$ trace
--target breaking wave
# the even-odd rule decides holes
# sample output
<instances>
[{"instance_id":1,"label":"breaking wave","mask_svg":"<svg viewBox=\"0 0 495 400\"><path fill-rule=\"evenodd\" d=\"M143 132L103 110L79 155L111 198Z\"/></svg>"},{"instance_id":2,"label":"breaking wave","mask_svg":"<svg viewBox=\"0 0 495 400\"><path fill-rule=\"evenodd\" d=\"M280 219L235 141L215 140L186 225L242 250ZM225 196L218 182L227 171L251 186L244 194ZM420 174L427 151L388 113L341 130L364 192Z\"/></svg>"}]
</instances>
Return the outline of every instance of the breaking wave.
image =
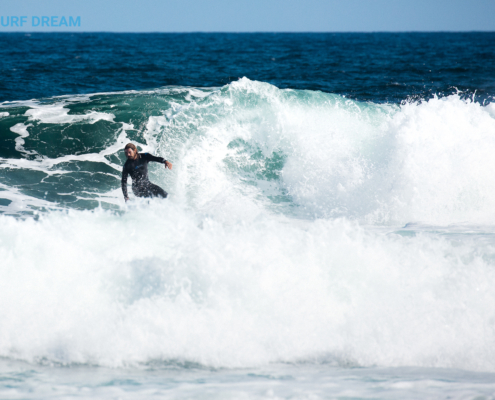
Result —
<instances>
[{"instance_id":1,"label":"breaking wave","mask_svg":"<svg viewBox=\"0 0 495 400\"><path fill-rule=\"evenodd\" d=\"M400 105L364 103L321 92L281 89L245 78L221 88L199 89L181 87L2 103L0 109L1 144L0 149L0 272L0 356L38 362L77 363L117 366L157 362L191 362L214 367L254 366L273 362L332 362L348 365L410 365L451 367L495 371L495 294L489 283L494 281L495 181L490 177L495 165L495 106L462 99L457 95ZM166 201L134 201L125 206L120 188L120 170L125 158L121 149L130 140L142 149L164 157L175 163L172 171L150 164L151 179L172 195Z\"/></svg>"}]
</instances>

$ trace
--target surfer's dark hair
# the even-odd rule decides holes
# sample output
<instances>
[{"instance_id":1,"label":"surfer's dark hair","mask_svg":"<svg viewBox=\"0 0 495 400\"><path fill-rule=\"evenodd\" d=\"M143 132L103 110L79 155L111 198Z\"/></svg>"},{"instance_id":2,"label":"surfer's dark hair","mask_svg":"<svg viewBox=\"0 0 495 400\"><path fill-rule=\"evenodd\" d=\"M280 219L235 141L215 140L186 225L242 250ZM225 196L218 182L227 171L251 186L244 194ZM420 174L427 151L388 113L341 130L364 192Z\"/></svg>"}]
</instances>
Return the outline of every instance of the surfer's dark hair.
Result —
<instances>
[{"instance_id":1,"label":"surfer's dark hair","mask_svg":"<svg viewBox=\"0 0 495 400\"><path fill-rule=\"evenodd\" d=\"M129 143L125 146L124 151L130 148L133 149L138 155L138 151L136 146L132 143Z\"/></svg>"}]
</instances>

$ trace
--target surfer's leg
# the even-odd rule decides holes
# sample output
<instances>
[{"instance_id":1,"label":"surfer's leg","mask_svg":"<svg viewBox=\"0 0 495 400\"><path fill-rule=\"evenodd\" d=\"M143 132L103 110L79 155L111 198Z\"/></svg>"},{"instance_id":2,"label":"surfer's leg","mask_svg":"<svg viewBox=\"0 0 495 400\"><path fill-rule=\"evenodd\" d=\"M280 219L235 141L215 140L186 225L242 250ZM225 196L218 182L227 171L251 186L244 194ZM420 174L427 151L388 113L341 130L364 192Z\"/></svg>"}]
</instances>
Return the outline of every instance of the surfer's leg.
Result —
<instances>
[{"instance_id":1,"label":"surfer's leg","mask_svg":"<svg viewBox=\"0 0 495 400\"><path fill-rule=\"evenodd\" d=\"M141 185L133 185L132 190L135 196L138 197L151 197L151 193L149 191L147 186Z\"/></svg>"},{"instance_id":2,"label":"surfer's leg","mask_svg":"<svg viewBox=\"0 0 495 400\"><path fill-rule=\"evenodd\" d=\"M145 197L143 198L152 197L158 197L165 198L169 195L162 188L148 181L146 184L137 185L133 185L132 190L136 197Z\"/></svg>"},{"instance_id":3,"label":"surfer's leg","mask_svg":"<svg viewBox=\"0 0 495 400\"><path fill-rule=\"evenodd\" d=\"M154 184L150 183L148 189L152 197L159 197L166 198L168 195L168 193L166 192L160 187Z\"/></svg>"},{"instance_id":4,"label":"surfer's leg","mask_svg":"<svg viewBox=\"0 0 495 400\"><path fill-rule=\"evenodd\" d=\"M132 191L136 197L140 197L140 191L138 189L137 185L133 185L132 187Z\"/></svg>"}]
</instances>

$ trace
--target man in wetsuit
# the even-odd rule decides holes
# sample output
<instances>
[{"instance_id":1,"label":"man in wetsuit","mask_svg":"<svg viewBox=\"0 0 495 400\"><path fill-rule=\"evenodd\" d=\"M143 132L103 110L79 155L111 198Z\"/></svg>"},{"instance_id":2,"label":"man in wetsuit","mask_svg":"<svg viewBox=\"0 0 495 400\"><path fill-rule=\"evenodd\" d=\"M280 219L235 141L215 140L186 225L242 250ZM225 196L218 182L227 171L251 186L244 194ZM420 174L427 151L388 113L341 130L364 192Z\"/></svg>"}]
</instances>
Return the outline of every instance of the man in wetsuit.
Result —
<instances>
[{"instance_id":1,"label":"man in wetsuit","mask_svg":"<svg viewBox=\"0 0 495 400\"><path fill-rule=\"evenodd\" d=\"M164 164L166 168L172 169L172 163L160 157L156 157L148 153L139 154L134 144L130 143L126 145L124 150L127 158L127 160L123 167L121 184L125 201L129 200L127 189L127 181L128 175L130 175L133 183L132 188L133 193L138 197L158 197L167 198L167 193L163 189L149 181L148 174L148 163L151 161L162 163Z\"/></svg>"}]
</instances>

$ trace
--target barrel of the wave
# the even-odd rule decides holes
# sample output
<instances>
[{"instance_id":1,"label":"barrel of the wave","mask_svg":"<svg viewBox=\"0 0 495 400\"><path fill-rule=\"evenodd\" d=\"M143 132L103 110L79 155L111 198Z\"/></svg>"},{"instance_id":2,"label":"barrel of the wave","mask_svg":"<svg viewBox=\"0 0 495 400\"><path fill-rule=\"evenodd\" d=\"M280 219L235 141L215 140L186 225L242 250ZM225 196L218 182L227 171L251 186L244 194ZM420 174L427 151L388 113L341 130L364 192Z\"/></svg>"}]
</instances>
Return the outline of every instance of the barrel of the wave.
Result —
<instances>
[{"instance_id":1,"label":"barrel of the wave","mask_svg":"<svg viewBox=\"0 0 495 400\"><path fill-rule=\"evenodd\" d=\"M162 163L167 168L172 169L172 163L171 163L163 158L154 156L148 153L139 153L137 147L132 143L128 143L124 149L127 159L123 167L122 174L122 189L125 201L129 200L127 188L127 180L129 175L133 181L132 190L136 197L151 198L156 197L161 198L165 198L169 195L165 190L149 181L148 174L148 164L150 161Z\"/></svg>"}]
</instances>

